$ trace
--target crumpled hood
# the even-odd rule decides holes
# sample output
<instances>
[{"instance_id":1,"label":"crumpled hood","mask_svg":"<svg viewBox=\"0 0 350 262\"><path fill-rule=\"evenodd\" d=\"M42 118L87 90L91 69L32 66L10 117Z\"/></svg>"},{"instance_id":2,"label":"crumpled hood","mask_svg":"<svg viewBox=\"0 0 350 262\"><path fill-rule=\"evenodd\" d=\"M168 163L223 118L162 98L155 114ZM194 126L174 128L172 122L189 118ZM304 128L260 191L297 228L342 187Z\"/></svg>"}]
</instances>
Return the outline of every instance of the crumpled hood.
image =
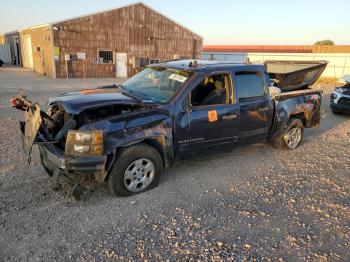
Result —
<instances>
[{"instance_id":1,"label":"crumpled hood","mask_svg":"<svg viewBox=\"0 0 350 262\"><path fill-rule=\"evenodd\" d=\"M50 98L49 105L56 104L59 106L63 107L66 112L72 114L78 114L87 109L99 108L99 107L111 105L126 104L134 105L135 104L141 104L136 100L122 94L122 90L119 88L99 88L95 89L83 90L82 91L66 93L54 98Z\"/></svg>"}]
</instances>

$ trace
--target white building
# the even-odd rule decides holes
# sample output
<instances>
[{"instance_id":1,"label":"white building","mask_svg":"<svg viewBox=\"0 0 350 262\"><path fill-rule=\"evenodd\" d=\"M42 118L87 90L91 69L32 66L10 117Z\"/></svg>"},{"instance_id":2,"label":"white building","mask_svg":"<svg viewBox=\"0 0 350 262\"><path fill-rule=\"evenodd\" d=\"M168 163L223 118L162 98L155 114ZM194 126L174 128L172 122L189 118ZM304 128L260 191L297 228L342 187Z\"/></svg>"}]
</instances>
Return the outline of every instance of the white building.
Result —
<instances>
[{"instance_id":1,"label":"white building","mask_svg":"<svg viewBox=\"0 0 350 262\"><path fill-rule=\"evenodd\" d=\"M246 61L248 57L251 62L255 62L267 60L296 60L300 61L304 60L325 60L330 62L322 75L324 77L340 78L345 75L350 75L350 45L338 45L330 46L326 45L312 46L298 46L282 45L278 46L270 45L232 45L228 46L203 46L203 58L206 59L212 58L225 61L242 62Z\"/></svg>"}]
</instances>

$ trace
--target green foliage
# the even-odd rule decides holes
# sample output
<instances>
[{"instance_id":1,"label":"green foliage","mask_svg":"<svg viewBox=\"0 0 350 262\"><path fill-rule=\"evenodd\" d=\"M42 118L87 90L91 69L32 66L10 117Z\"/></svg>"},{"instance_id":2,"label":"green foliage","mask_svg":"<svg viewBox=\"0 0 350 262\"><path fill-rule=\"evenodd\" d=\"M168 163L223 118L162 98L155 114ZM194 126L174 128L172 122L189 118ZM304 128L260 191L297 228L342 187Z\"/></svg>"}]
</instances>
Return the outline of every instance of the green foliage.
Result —
<instances>
[{"instance_id":1,"label":"green foliage","mask_svg":"<svg viewBox=\"0 0 350 262\"><path fill-rule=\"evenodd\" d=\"M333 45L335 44L334 41L333 41L329 39L327 39L318 41L313 45Z\"/></svg>"}]
</instances>

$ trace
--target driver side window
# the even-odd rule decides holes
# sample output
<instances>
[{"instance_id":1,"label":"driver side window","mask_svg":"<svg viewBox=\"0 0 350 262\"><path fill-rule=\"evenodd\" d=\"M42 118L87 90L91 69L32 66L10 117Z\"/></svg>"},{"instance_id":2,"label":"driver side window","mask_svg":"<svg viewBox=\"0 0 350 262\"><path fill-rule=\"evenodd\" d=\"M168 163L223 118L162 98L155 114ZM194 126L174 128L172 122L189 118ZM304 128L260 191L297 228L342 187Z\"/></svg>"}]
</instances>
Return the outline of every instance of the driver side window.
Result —
<instances>
[{"instance_id":1,"label":"driver side window","mask_svg":"<svg viewBox=\"0 0 350 262\"><path fill-rule=\"evenodd\" d=\"M195 107L198 106L216 105L221 104L228 104L230 101L229 97L230 97L229 93L230 87L230 78L228 74L218 74L214 75L208 76L202 80L200 84L191 92L191 105Z\"/></svg>"}]
</instances>

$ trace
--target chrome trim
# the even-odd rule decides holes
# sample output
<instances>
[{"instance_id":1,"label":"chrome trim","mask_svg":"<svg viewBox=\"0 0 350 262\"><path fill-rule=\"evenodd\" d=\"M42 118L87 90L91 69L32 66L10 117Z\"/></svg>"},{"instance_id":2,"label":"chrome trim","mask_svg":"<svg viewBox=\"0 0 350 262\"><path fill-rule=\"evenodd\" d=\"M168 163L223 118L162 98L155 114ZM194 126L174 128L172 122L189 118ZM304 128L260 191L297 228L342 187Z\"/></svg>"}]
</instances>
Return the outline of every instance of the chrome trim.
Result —
<instances>
[{"instance_id":1,"label":"chrome trim","mask_svg":"<svg viewBox=\"0 0 350 262\"><path fill-rule=\"evenodd\" d=\"M57 156L51 152L45 147L42 148L45 150L45 151L47 155L47 159L51 162L56 166L60 168L61 169L65 169L65 162L64 158L61 158Z\"/></svg>"}]
</instances>

